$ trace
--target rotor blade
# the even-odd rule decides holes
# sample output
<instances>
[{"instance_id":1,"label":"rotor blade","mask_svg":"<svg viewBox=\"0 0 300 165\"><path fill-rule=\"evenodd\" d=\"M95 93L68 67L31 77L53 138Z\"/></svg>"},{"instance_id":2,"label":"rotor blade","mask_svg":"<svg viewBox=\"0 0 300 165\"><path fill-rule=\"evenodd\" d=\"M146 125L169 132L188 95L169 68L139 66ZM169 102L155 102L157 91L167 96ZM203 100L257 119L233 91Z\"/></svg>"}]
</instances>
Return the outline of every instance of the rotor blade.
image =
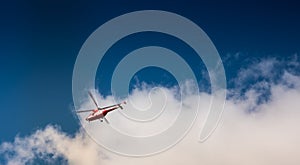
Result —
<instances>
[{"instance_id":1,"label":"rotor blade","mask_svg":"<svg viewBox=\"0 0 300 165\"><path fill-rule=\"evenodd\" d=\"M103 118L108 125L109 123L109 122L105 117Z\"/></svg>"},{"instance_id":2,"label":"rotor blade","mask_svg":"<svg viewBox=\"0 0 300 165\"><path fill-rule=\"evenodd\" d=\"M91 92L87 92L89 93L89 95L93 101L94 103L97 107L98 109L99 107L96 101Z\"/></svg>"},{"instance_id":3,"label":"rotor blade","mask_svg":"<svg viewBox=\"0 0 300 165\"><path fill-rule=\"evenodd\" d=\"M109 108L118 106L118 107L122 109L123 107L120 105L125 104L126 104L126 101L122 101L124 102L120 103L108 106L99 108L97 109L101 110Z\"/></svg>"},{"instance_id":4,"label":"rotor blade","mask_svg":"<svg viewBox=\"0 0 300 165\"><path fill-rule=\"evenodd\" d=\"M76 111L76 113L89 112L94 110L78 110L80 111Z\"/></svg>"},{"instance_id":5,"label":"rotor blade","mask_svg":"<svg viewBox=\"0 0 300 165\"><path fill-rule=\"evenodd\" d=\"M109 108L118 106L118 104L116 104L114 105L108 106L100 108L98 109L101 110Z\"/></svg>"}]
</instances>

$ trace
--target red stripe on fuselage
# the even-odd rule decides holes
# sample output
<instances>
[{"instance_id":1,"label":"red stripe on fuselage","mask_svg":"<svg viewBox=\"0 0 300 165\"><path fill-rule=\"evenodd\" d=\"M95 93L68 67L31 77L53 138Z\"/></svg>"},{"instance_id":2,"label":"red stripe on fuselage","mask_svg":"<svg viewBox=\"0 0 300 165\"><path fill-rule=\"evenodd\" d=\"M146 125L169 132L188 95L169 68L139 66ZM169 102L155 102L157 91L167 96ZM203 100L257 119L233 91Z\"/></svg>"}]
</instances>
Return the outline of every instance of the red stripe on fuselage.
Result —
<instances>
[{"instance_id":1,"label":"red stripe on fuselage","mask_svg":"<svg viewBox=\"0 0 300 165\"><path fill-rule=\"evenodd\" d=\"M106 116L108 112L112 111L118 108L119 107L116 107L112 108L105 110L102 111L103 116Z\"/></svg>"}]
</instances>

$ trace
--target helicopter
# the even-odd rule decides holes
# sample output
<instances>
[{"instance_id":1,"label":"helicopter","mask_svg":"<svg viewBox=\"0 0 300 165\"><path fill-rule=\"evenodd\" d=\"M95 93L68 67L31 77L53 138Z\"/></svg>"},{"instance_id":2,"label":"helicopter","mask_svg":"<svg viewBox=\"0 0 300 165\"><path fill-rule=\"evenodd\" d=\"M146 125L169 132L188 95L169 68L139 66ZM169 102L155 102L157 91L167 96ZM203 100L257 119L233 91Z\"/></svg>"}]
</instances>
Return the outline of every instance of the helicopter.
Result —
<instances>
[{"instance_id":1,"label":"helicopter","mask_svg":"<svg viewBox=\"0 0 300 165\"><path fill-rule=\"evenodd\" d=\"M85 120L90 122L91 121L98 120L99 118L100 122L103 122L103 120L107 123L109 124L109 122L106 118L106 115L110 112L115 110L119 108L122 109L123 109L122 105L126 104L126 101L124 101L121 103L116 104L104 107L99 107L96 100L92 94L91 92L88 92L90 97L95 105L97 107L94 109L86 110L82 110L76 111L76 113L80 113L91 112L85 119Z\"/></svg>"}]
</instances>

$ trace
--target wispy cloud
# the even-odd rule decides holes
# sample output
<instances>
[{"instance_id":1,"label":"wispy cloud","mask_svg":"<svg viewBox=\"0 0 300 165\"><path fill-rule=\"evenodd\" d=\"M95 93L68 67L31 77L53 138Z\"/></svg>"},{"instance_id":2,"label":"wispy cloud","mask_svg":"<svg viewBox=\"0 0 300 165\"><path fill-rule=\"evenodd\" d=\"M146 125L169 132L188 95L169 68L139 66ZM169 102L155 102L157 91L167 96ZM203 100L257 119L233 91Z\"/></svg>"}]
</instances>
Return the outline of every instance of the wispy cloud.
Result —
<instances>
[{"instance_id":1,"label":"wispy cloud","mask_svg":"<svg viewBox=\"0 0 300 165\"><path fill-rule=\"evenodd\" d=\"M105 158L105 155L101 153L98 147L87 137L85 133L81 130L73 137L68 135L64 132L60 130L59 126L50 125L43 129L39 130L34 133L26 137L16 137L14 142L10 143L6 142L1 144L0 148L0 152L7 164L12 165L22 165L27 163L34 164L35 159L40 159L44 161L49 163L54 162L58 159L62 159L69 164L79 165L84 164L97 164L100 159Z\"/></svg>"}]
</instances>

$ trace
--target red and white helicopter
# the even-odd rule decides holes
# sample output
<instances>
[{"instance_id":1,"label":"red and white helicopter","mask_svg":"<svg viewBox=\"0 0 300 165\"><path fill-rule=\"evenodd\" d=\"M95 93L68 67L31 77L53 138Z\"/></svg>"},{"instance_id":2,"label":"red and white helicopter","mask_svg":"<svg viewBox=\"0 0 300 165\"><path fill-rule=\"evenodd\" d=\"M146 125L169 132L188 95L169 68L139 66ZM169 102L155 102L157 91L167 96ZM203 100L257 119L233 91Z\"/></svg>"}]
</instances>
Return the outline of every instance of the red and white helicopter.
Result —
<instances>
[{"instance_id":1,"label":"red and white helicopter","mask_svg":"<svg viewBox=\"0 0 300 165\"><path fill-rule=\"evenodd\" d=\"M103 118L107 123L109 123L107 119L105 117L108 113L119 108L122 109L123 109L122 104L126 104L126 101L125 101L121 103L115 104L113 105L100 108L97 103L95 99L91 93L89 91L89 95L93 101L97 108L96 109L88 110L84 110L76 111L76 113L91 112L86 118L85 120L90 121L88 122L93 121L98 119L102 122L103 122Z\"/></svg>"}]
</instances>

